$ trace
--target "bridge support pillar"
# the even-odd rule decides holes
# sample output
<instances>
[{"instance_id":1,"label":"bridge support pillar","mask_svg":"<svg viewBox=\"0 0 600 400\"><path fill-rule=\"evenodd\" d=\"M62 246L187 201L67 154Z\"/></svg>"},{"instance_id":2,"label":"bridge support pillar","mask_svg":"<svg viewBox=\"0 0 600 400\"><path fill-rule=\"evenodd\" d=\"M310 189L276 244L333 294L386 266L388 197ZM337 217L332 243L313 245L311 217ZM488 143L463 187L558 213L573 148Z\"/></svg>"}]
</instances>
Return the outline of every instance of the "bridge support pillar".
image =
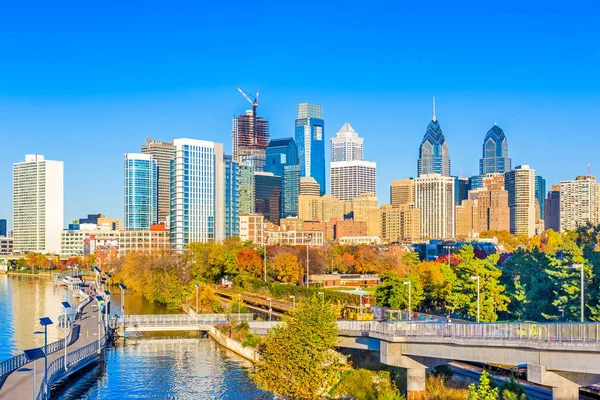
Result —
<instances>
[{"instance_id":1,"label":"bridge support pillar","mask_svg":"<svg viewBox=\"0 0 600 400\"><path fill-rule=\"evenodd\" d=\"M579 400L579 386L570 386L568 387L552 387L552 400Z\"/></svg>"},{"instance_id":2,"label":"bridge support pillar","mask_svg":"<svg viewBox=\"0 0 600 400\"><path fill-rule=\"evenodd\" d=\"M426 386L426 368L407 368L407 400L420 400L424 398Z\"/></svg>"}]
</instances>

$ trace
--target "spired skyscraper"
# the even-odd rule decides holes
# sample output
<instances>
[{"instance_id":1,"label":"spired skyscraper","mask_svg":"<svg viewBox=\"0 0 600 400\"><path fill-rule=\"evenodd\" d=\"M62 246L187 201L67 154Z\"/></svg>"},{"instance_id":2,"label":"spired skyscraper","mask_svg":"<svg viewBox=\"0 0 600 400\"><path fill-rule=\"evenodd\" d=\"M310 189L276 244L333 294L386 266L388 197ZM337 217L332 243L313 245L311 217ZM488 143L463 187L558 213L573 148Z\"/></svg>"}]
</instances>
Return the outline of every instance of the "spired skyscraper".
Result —
<instances>
[{"instance_id":1,"label":"spired skyscraper","mask_svg":"<svg viewBox=\"0 0 600 400\"><path fill-rule=\"evenodd\" d=\"M486 134L483 144L483 157L480 161L480 176L485 176L491 173L504 173L511 170L511 160L508 156L508 143L503 130L494 123L494 125Z\"/></svg>"},{"instance_id":2,"label":"spired skyscraper","mask_svg":"<svg viewBox=\"0 0 600 400\"><path fill-rule=\"evenodd\" d=\"M300 162L300 173L301 177L313 177L320 186L320 192L322 196L325 192L326 188L325 167L324 121L322 115L322 109L321 105L309 103L300 103L297 107L297 118L295 122L295 140L298 147Z\"/></svg>"},{"instance_id":3,"label":"spired skyscraper","mask_svg":"<svg viewBox=\"0 0 600 400\"><path fill-rule=\"evenodd\" d=\"M450 166L449 149L448 144L445 139L439 123L436 118L435 109L435 97L433 100L433 113L431 122L428 125L419 149L418 170L418 176L436 173L445 176L450 176Z\"/></svg>"}]
</instances>

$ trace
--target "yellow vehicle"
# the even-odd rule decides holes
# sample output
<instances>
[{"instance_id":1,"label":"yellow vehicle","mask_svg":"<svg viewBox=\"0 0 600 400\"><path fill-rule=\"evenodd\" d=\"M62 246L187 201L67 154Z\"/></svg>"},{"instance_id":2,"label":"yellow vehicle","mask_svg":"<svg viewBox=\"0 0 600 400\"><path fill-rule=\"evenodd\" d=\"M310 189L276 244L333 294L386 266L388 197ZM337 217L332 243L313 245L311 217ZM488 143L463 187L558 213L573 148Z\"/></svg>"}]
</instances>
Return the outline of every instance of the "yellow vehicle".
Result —
<instances>
[{"instance_id":1,"label":"yellow vehicle","mask_svg":"<svg viewBox=\"0 0 600 400\"><path fill-rule=\"evenodd\" d=\"M384 312L383 320L388 321L397 321L406 320L406 315L405 313L403 317L403 313L401 310L387 309Z\"/></svg>"},{"instance_id":2,"label":"yellow vehicle","mask_svg":"<svg viewBox=\"0 0 600 400\"><path fill-rule=\"evenodd\" d=\"M346 320L360 320L364 321L373 320L373 315L370 311L368 306L363 305L362 310L362 314L359 306L353 305L347 305L342 309L341 314L342 318Z\"/></svg>"}]
</instances>

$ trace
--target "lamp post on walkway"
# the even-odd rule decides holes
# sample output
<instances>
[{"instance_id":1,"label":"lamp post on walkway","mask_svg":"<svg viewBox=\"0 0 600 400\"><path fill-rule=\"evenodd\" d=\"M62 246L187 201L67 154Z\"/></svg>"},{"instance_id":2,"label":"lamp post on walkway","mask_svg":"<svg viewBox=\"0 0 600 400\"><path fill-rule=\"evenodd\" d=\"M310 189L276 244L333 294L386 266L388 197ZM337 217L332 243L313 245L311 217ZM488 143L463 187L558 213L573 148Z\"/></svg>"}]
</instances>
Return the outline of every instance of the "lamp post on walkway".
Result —
<instances>
[{"instance_id":1,"label":"lamp post on walkway","mask_svg":"<svg viewBox=\"0 0 600 400\"><path fill-rule=\"evenodd\" d=\"M472 280L476 280L477 282L477 323L481 322L480 321L480 276L471 276L470 279Z\"/></svg>"},{"instance_id":2,"label":"lamp post on walkway","mask_svg":"<svg viewBox=\"0 0 600 400\"><path fill-rule=\"evenodd\" d=\"M109 311L110 301L110 291L106 290L108 291L104 291L105 297L105 310ZM108 312L104 313L106 314L104 319L105 325L105 333L108 329L109 325L109 321L110 313Z\"/></svg>"},{"instance_id":3,"label":"lamp post on walkway","mask_svg":"<svg viewBox=\"0 0 600 400\"><path fill-rule=\"evenodd\" d=\"M306 286L308 289L309 285L309 244L311 243L312 239L312 234L307 234L306 245Z\"/></svg>"},{"instance_id":4,"label":"lamp post on walkway","mask_svg":"<svg viewBox=\"0 0 600 400\"><path fill-rule=\"evenodd\" d=\"M573 264L572 267L574 269L580 269L581 273L580 278L580 308L581 306L580 315L581 321L583 324L585 317L585 307L584 286L584 265L582 264Z\"/></svg>"},{"instance_id":5,"label":"lamp post on walkway","mask_svg":"<svg viewBox=\"0 0 600 400\"><path fill-rule=\"evenodd\" d=\"M196 314L200 313L199 312L198 310L199 304L198 298L199 294L199 284L197 283L195 283L196 295Z\"/></svg>"},{"instance_id":6,"label":"lamp post on walkway","mask_svg":"<svg viewBox=\"0 0 600 400\"><path fill-rule=\"evenodd\" d=\"M98 309L97 319L98 325L98 353L100 353L101 349L101 334L102 314L102 309L101 307L104 300L101 296L96 296L96 298Z\"/></svg>"},{"instance_id":7,"label":"lamp post on walkway","mask_svg":"<svg viewBox=\"0 0 600 400\"><path fill-rule=\"evenodd\" d=\"M412 320L412 282L410 281L404 281L403 283L404 285L408 285L408 320Z\"/></svg>"},{"instance_id":8,"label":"lamp post on walkway","mask_svg":"<svg viewBox=\"0 0 600 400\"><path fill-rule=\"evenodd\" d=\"M46 377L47 370L48 366L47 347L47 326L48 326L53 324L52 320L48 317L43 317L39 319L40 323L44 328L44 380ZM65 361L66 363L66 358Z\"/></svg>"},{"instance_id":9,"label":"lamp post on walkway","mask_svg":"<svg viewBox=\"0 0 600 400\"><path fill-rule=\"evenodd\" d=\"M126 286L122 283L120 283L119 286L121 290L121 315L123 323L123 331L125 328L125 294Z\"/></svg>"},{"instance_id":10,"label":"lamp post on walkway","mask_svg":"<svg viewBox=\"0 0 600 400\"><path fill-rule=\"evenodd\" d=\"M265 284L267 281L267 244L268 238L265 234L264 238L263 261L263 277Z\"/></svg>"},{"instance_id":11,"label":"lamp post on walkway","mask_svg":"<svg viewBox=\"0 0 600 400\"><path fill-rule=\"evenodd\" d=\"M62 302L61 304L62 304L64 311L64 353L65 361L64 359L65 372L68 368L67 367L67 346L68 348L67 339L67 330L68 324L67 309L70 309L71 307L70 303L66 302Z\"/></svg>"},{"instance_id":12,"label":"lamp post on walkway","mask_svg":"<svg viewBox=\"0 0 600 400\"><path fill-rule=\"evenodd\" d=\"M450 268L450 257L451 251L453 247L454 246L448 245L443 246L447 251L447 259L448 265Z\"/></svg>"}]
</instances>

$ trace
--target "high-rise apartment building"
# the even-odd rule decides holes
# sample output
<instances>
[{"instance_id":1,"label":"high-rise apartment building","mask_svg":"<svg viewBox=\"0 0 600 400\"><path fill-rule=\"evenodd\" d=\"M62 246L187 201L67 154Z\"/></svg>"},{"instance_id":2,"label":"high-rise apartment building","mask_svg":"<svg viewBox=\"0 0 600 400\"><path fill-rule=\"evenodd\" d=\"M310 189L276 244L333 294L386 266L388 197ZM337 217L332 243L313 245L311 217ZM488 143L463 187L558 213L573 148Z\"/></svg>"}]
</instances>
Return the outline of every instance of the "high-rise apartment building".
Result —
<instances>
[{"instance_id":1,"label":"high-rise apartment building","mask_svg":"<svg viewBox=\"0 0 600 400\"><path fill-rule=\"evenodd\" d=\"M255 214L262 214L266 220L278 226L281 215L281 204L282 178L269 172L255 172L254 176L255 182Z\"/></svg>"},{"instance_id":2,"label":"high-rise apartment building","mask_svg":"<svg viewBox=\"0 0 600 400\"><path fill-rule=\"evenodd\" d=\"M418 176L429 174L439 174L443 176L450 176L450 165L449 148L439 123L436 118L435 109L435 98L433 101L433 113L431 122L428 125L419 149L418 170Z\"/></svg>"},{"instance_id":3,"label":"high-rise apartment building","mask_svg":"<svg viewBox=\"0 0 600 400\"><path fill-rule=\"evenodd\" d=\"M420 220L420 210L415 208L413 204L401 204L397 206L388 205L382 205L380 210L381 226L381 237L382 241L389 243L402 241L419 239L421 237Z\"/></svg>"},{"instance_id":4,"label":"high-rise apartment building","mask_svg":"<svg viewBox=\"0 0 600 400\"><path fill-rule=\"evenodd\" d=\"M285 218L298 215L298 205L297 201L300 189L300 167L297 147L293 138L271 139L266 151L266 159L265 172L269 172L281 177L281 217Z\"/></svg>"},{"instance_id":5,"label":"high-rise apartment building","mask_svg":"<svg viewBox=\"0 0 600 400\"><path fill-rule=\"evenodd\" d=\"M344 219L344 202L332 196L327 195L321 196L300 195L298 200L299 204L299 219L306 221L315 221L328 222L333 218L341 220Z\"/></svg>"},{"instance_id":6,"label":"high-rise apartment building","mask_svg":"<svg viewBox=\"0 0 600 400\"><path fill-rule=\"evenodd\" d=\"M158 213L157 199L158 169L156 162L151 154L127 153L124 159L124 224L126 230L148 230L150 226L157 223Z\"/></svg>"},{"instance_id":7,"label":"high-rise apartment building","mask_svg":"<svg viewBox=\"0 0 600 400\"><path fill-rule=\"evenodd\" d=\"M264 216L259 214L241 214L239 218L240 220L240 240L243 242L250 241L257 246L261 246L265 243L264 222Z\"/></svg>"},{"instance_id":8,"label":"high-rise apartment building","mask_svg":"<svg viewBox=\"0 0 600 400\"><path fill-rule=\"evenodd\" d=\"M240 195L240 166L239 162L233 160L233 157L225 154L223 158L225 166L225 219L225 237L230 237L239 236Z\"/></svg>"},{"instance_id":9,"label":"high-rise apartment building","mask_svg":"<svg viewBox=\"0 0 600 400\"><path fill-rule=\"evenodd\" d=\"M479 214L479 232L491 230L498 231L510 231L510 211L508 203L508 193L504 187L504 174L494 173L483 177L483 188L477 189L477 202Z\"/></svg>"},{"instance_id":10,"label":"high-rise apartment building","mask_svg":"<svg viewBox=\"0 0 600 400\"><path fill-rule=\"evenodd\" d=\"M376 193L376 163L368 161L358 160L356 161L351 161L331 162L330 169L331 195L345 201L349 201L356 197L360 196L366 193Z\"/></svg>"},{"instance_id":11,"label":"high-rise apartment building","mask_svg":"<svg viewBox=\"0 0 600 400\"><path fill-rule=\"evenodd\" d=\"M295 122L295 138L299 153L301 177L313 177L320 186L320 194L323 195L326 190L325 161L325 149L324 140L325 136L324 127L324 123L321 105L309 103L300 103L297 107L297 118Z\"/></svg>"},{"instance_id":12,"label":"high-rise apartment building","mask_svg":"<svg viewBox=\"0 0 600 400\"><path fill-rule=\"evenodd\" d=\"M353 199L351 203L352 213L352 219L355 221L368 221L370 211L378 208L378 200L376 196L372 193L366 193Z\"/></svg>"},{"instance_id":13,"label":"high-rise apartment building","mask_svg":"<svg viewBox=\"0 0 600 400\"><path fill-rule=\"evenodd\" d=\"M156 163L158 168L157 191L158 223L162 223L169 227L170 205L170 166L171 162L174 158L174 151L173 142L168 142L153 140L147 137L146 144L141 147L142 154L151 154Z\"/></svg>"},{"instance_id":14,"label":"high-rise apartment building","mask_svg":"<svg viewBox=\"0 0 600 400\"><path fill-rule=\"evenodd\" d=\"M245 114L241 114L233 118L232 140L233 156L234 160L248 165L253 167L255 171L262 172L266 161L266 150L269 140L269 121L262 117L256 115L256 108L252 110L247 110Z\"/></svg>"},{"instance_id":15,"label":"high-rise apartment building","mask_svg":"<svg viewBox=\"0 0 600 400\"><path fill-rule=\"evenodd\" d=\"M56 254L60 253L61 237L64 221L64 167L62 161L45 160L43 155L27 154L23 162L13 164L13 225L14 251L19 253L26 252L51 253Z\"/></svg>"},{"instance_id":16,"label":"high-rise apartment building","mask_svg":"<svg viewBox=\"0 0 600 400\"><path fill-rule=\"evenodd\" d=\"M477 238L480 231L479 220L480 222L480 215L478 203L478 200L463 200L461 204L456 206L455 212L456 214L456 237L461 238Z\"/></svg>"},{"instance_id":17,"label":"high-rise apartment building","mask_svg":"<svg viewBox=\"0 0 600 400\"><path fill-rule=\"evenodd\" d=\"M574 180L560 182L560 231L563 232L567 230L574 230L589 223L595 225L598 223L598 185L594 176L579 176Z\"/></svg>"},{"instance_id":18,"label":"high-rise apartment building","mask_svg":"<svg viewBox=\"0 0 600 400\"><path fill-rule=\"evenodd\" d=\"M552 185L552 189L547 193L547 197L544 201L544 226L545 230L553 229L556 233L560 231L560 185Z\"/></svg>"},{"instance_id":19,"label":"high-rise apartment building","mask_svg":"<svg viewBox=\"0 0 600 400\"><path fill-rule=\"evenodd\" d=\"M480 160L480 175L485 176L491 173L504 173L511 170L511 160L508 156L508 143L504 131L495 124L487 133L482 146L483 156Z\"/></svg>"},{"instance_id":20,"label":"high-rise apartment building","mask_svg":"<svg viewBox=\"0 0 600 400\"><path fill-rule=\"evenodd\" d=\"M183 251L186 245L193 242L217 242L225 238L225 164L222 144L208 141L191 139L174 139L175 156L171 170L171 200L170 233L172 248L177 251Z\"/></svg>"},{"instance_id":21,"label":"high-rise apartment building","mask_svg":"<svg viewBox=\"0 0 600 400\"><path fill-rule=\"evenodd\" d=\"M411 178L400 180L393 180L390 189L390 202L393 207L397 207L403 204L415 204L415 195L414 180Z\"/></svg>"},{"instance_id":22,"label":"high-rise apartment building","mask_svg":"<svg viewBox=\"0 0 600 400\"><path fill-rule=\"evenodd\" d=\"M517 166L514 170L505 173L505 187L508 192L508 198L510 213L510 232L513 234L522 234L531 237L535 235L536 220L535 175L535 170L528 165Z\"/></svg>"},{"instance_id":23,"label":"high-rise apartment building","mask_svg":"<svg viewBox=\"0 0 600 400\"><path fill-rule=\"evenodd\" d=\"M248 165L240 163L239 165L240 183L239 187L240 189L240 193L239 197L240 201L240 208L239 210L240 214L254 214L255 199L254 176L254 168Z\"/></svg>"},{"instance_id":24,"label":"high-rise apartment building","mask_svg":"<svg viewBox=\"0 0 600 400\"><path fill-rule=\"evenodd\" d=\"M544 216L544 200L546 197L546 180L542 177L536 174L535 181L535 195L537 203L539 208L538 207L539 212L535 220L543 220Z\"/></svg>"},{"instance_id":25,"label":"high-rise apartment building","mask_svg":"<svg viewBox=\"0 0 600 400\"><path fill-rule=\"evenodd\" d=\"M470 189L469 178L455 177L455 204L460 205L462 201L468 199L468 192Z\"/></svg>"},{"instance_id":26,"label":"high-rise apartment building","mask_svg":"<svg viewBox=\"0 0 600 400\"><path fill-rule=\"evenodd\" d=\"M313 177L300 177L300 188L299 195L320 196L320 186Z\"/></svg>"},{"instance_id":27,"label":"high-rise apartment building","mask_svg":"<svg viewBox=\"0 0 600 400\"><path fill-rule=\"evenodd\" d=\"M420 211L420 221L421 237L432 239L449 239L454 238L455 232L454 178L437 174L425 174L415 178L415 205Z\"/></svg>"}]
</instances>

